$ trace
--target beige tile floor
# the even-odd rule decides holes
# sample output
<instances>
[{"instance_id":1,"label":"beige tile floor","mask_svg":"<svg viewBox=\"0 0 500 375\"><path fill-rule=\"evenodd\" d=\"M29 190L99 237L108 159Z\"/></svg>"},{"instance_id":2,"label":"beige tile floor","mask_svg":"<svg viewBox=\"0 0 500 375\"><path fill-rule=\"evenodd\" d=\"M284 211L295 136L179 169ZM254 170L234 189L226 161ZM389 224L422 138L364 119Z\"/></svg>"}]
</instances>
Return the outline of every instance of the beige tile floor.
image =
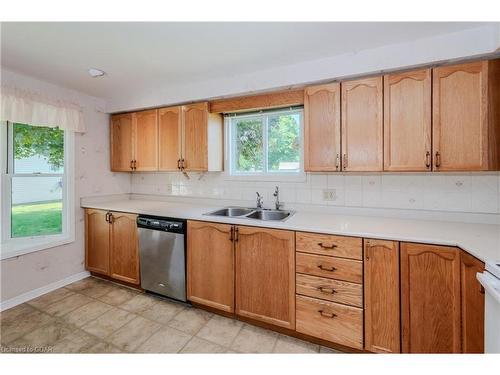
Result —
<instances>
[{"instance_id":1,"label":"beige tile floor","mask_svg":"<svg viewBox=\"0 0 500 375\"><path fill-rule=\"evenodd\" d=\"M331 349L293 338L194 308L149 295L97 278L90 277L59 289L0 313L1 320L0 329L1 352L95 353L338 353Z\"/></svg>"}]
</instances>

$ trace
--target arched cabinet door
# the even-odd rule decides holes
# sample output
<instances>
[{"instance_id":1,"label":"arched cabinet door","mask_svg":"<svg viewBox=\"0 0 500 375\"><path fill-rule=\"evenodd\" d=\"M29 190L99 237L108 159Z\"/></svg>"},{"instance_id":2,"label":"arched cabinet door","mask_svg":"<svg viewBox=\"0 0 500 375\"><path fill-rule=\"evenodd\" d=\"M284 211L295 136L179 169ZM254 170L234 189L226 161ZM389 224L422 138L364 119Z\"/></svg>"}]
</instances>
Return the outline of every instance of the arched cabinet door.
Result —
<instances>
[{"instance_id":1,"label":"arched cabinet door","mask_svg":"<svg viewBox=\"0 0 500 375\"><path fill-rule=\"evenodd\" d=\"M409 243L401 243L401 292L402 328L402 353L461 353L461 299L460 276L460 249L452 247Z\"/></svg>"},{"instance_id":2,"label":"arched cabinet door","mask_svg":"<svg viewBox=\"0 0 500 375\"><path fill-rule=\"evenodd\" d=\"M432 156L431 139L432 133L431 96L431 68L414 71L384 75L384 171L430 171L432 167Z\"/></svg>"},{"instance_id":3,"label":"arched cabinet door","mask_svg":"<svg viewBox=\"0 0 500 375\"><path fill-rule=\"evenodd\" d=\"M433 70L433 148L434 170L443 171L461 171L487 170L495 167L490 164L488 152L489 126L488 101L488 60L458 65L438 67Z\"/></svg>"},{"instance_id":4,"label":"arched cabinet door","mask_svg":"<svg viewBox=\"0 0 500 375\"><path fill-rule=\"evenodd\" d=\"M110 246L110 277L126 282L138 285L140 282L139 256L138 247L137 225L136 222L137 215L133 214L120 213L112 211L108 219L111 223Z\"/></svg>"},{"instance_id":5,"label":"arched cabinet door","mask_svg":"<svg viewBox=\"0 0 500 375\"><path fill-rule=\"evenodd\" d=\"M159 171L177 171L180 169L181 149L181 134L182 130L181 115L181 109L180 105L175 107L161 108L158 113L159 123Z\"/></svg>"},{"instance_id":6,"label":"arched cabinet door","mask_svg":"<svg viewBox=\"0 0 500 375\"><path fill-rule=\"evenodd\" d=\"M109 211L93 209L85 209L85 256L85 264L88 271L109 275L110 267L110 249L109 245L110 237L110 226L106 218Z\"/></svg>"},{"instance_id":7,"label":"arched cabinet door","mask_svg":"<svg viewBox=\"0 0 500 375\"><path fill-rule=\"evenodd\" d=\"M202 103L198 103L182 106L183 118L183 160L184 164L183 166L186 171L206 171L208 167L208 105L207 101Z\"/></svg>"},{"instance_id":8,"label":"arched cabinet door","mask_svg":"<svg viewBox=\"0 0 500 375\"><path fill-rule=\"evenodd\" d=\"M154 110L143 111L134 113L134 171L154 171L158 170L158 110L154 109Z\"/></svg>"},{"instance_id":9,"label":"arched cabinet door","mask_svg":"<svg viewBox=\"0 0 500 375\"><path fill-rule=\"evenodd\" d=\"M305 171L340 171L340 164L341 160L340 151L340 83L329 84L309 87L304 90L304 124L305 128L304 137L304 149Z\"/></svg>"},{"instance_id":10,"label":"arched cabinet door","mask_svg":"<svg viewBox=\"0 0 500 375\"><path fill-rule=\"evenodd\" d=\"M342 126L341 130L342 136L342 170L347 171L383 171L383 91L382 76L343 82L341 83L342 93Z\"/></svg>"},{"instance_id":11,"label":"arched cabinet door","mask_svg":"<svg viewBox=\"0 0 500 375\"><path fill-rule=\"evenodd\" d=\"M111 153L110 158L112 171L126 171L128 172L133 170L133 162L134 158L133 145L133 113L127 113L125 114L115 115L111 116L110 123L110 145Z\"/></svg>"},{"instance_id":12,"label":"arched cabinet door","mask_svg":"<svg viewBox=\"0 0 500 375\"><path fill-rule=\"evenodd\" d=\"M243 226L235 227L236 261L235 273L236 277L236 314L290 329L295 329L295 235L293 231L277 230Z\"/></svg>"},{"instance_id":13,"label":"arched cabinet door","mask_svg":"<svg viewBox=\"0 0 500 375\"><path fill-rule=\"evenodd\" d=\"M233 226L225 224L209 223L211 222L188 221L187 256L187 296L190 301L228 312L234 312L234 257L233 234Z\"/></svg>"}]
</instances>

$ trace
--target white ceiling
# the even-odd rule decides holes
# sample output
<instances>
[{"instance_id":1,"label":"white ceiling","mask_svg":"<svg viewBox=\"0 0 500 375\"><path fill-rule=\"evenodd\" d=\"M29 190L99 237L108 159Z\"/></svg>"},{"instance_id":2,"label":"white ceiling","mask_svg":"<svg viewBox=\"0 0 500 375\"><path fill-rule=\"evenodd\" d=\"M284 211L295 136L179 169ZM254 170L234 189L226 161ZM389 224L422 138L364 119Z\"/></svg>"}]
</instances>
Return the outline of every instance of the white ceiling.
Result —
<instances>
[{"instance_id":1,"label":"white ceiling","mask_svg":"<svg viewBox=\"0 0 500 375\"><path fill-rule=\"evenodd\" d=\"M485 24L477 23L331 23L1 23L1 65L6 68L108 100L119 94L140 92L212 79L234 77L240 74L339 55L399 43L405 43L420 39L478 27ZM107 73L105 77L96 79L89 76L87 72L89 68L102 69Z\"/></svg>"}]
</instances>

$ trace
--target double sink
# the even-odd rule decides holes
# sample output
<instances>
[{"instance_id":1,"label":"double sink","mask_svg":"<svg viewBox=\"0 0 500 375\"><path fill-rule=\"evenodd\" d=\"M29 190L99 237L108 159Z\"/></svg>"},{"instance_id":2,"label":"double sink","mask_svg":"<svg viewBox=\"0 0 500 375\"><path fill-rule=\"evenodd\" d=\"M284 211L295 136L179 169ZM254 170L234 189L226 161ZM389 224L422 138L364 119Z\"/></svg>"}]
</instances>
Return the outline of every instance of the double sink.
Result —
<instances>
[{"instance_id":1,"label":"double sink","mask_svg":"<svg viewBox=\"0 0 500 375\"><path fill-rule=\"evenodd\" d=\"M281 210L264 209L256 208L234 207L228 207L204 214L210 216L216 216L229 217L240 218L253 219L265 221L284 221L290 217L294 213L293 211Z\"/></svg>"}]
</instances>

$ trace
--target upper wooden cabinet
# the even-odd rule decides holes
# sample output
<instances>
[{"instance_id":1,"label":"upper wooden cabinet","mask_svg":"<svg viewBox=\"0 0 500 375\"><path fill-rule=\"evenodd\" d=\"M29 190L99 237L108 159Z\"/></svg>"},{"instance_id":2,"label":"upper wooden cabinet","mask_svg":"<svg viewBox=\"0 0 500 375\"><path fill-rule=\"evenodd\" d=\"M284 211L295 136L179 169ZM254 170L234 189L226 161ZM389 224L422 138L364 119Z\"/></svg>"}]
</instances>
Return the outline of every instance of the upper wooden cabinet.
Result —
<instances>
[{"instance_id":1,"label":"upper wooden cabinet","mask_svg":"<svg viewBox=\"0 0 500 375\"><path fill-rule=\"evenodd\" d=\"M189 105L163 108L146 111L115 115L111 116L111 170L116 171L223 171L223 120L220 114L208 112L208 102L203 102Z\"/></svg>"},{"instance_id":2,"label":"upper wooden cabinet","mask_svg":"<svg viewBox=\"0 0 500 375\"><path fill-rule=\"evenodd\" d=\"M402 352L407 353L461 353L461 304L460 281L460 252L458 248L410 243L401 243L401 287L402 335Z\"/></svg>"},{"instance_id":3,"label":"upper wooden cabinet","mask_svg":"<svg viewBox=\"0 0 500 375\"><path fill-rule=\"evenodd\" d=\"M431 69L422 70L391 74L384 76L384 171L430 171L432 166L431 129L432 116L431 111Z\"/></svg>"},{"instance_id":4,"label":"upper wooden cabinet","mask_svg":"<svg viewBox=\"0 0 500 375\"><path fill-rule=\"evenodd\" d=\"M364 303L365 323L364 327L365 335L365 349L372 352L387 353L397 353L401 352L400 341L400 288L399 271L400 267L399 256L399 242L391 241L365 239L364 244Z\"/></svg>"},{"instance_id":5,"label":"upper wooden cabinet","mask_svg":"<svg viewBox=\"0 0 500 375\"><path fill-rule=\"evenodd\" d=\"M134 156L133 147L133 114L131 113L116 115L111 116L110 131L110 145L111 153L110 158L112 171L133 171L133 165Z\"/></svg>"},{"instance_id":6,"label":"upper wooden cabinet","mask_svg":"<svg viewBox=\"0 0 500 375\"><path fill-rule=\"evenodd\" d=\"M462 305L462 353L484 353L484 317L485 301L484 290L477 279L476 274L484 271L484 263L465 252L461 250L461 283Z\"/></svg>"},{"instance_id":7,"label":"upper wooden cabinet","mask_svg":"<svg viewBox=\"0 0 500 375\"><path fill-rule=\"evenodd\" d=\"M305 129L304 149L305 171L336 171L340 170L340 144L341 140L340 125L340 83L333 83L317 86L307 87L304 92L304 107Z\"/></svg>"},{"instance_id":8,"label":"upper wooden cabinet","mask_svg":"<svg viewBox=\"0 0 500 375\"><path fill-rule=\"evenodd\" d=\"M241 226L236 226L235 231L236 255L236 314L290 329L295 329L295 233L291 231L278 230Z\"/></svg>"},{"instance_id":9,"label":"upper wooden cabinet","mask_svg":"<svg viewBox=\"0 0 500 375\"><path fill-rule=\"evenodd\" d=\"M158 110L150 110L134 113L134 139L134 171L154 171L158 169Z\"/></svg>"},{"instance_id":10,"label":"upper wooden cabinet","mask_svg":"<svg viewBox=\"0 0 500 375\"><path fill-rule=\"evenodd\" d=\"M178 171L180 167L182 140L181 133L182 135L181 107L180 106L164 108L159 109L159 171Z\"/></svg>"},{"instance_id":11,"label":"upper wooden cabinet","mask_svg":"<svg viewBox=\"0 0 500 375\"><path fill-rule=\"evenodd\" d=\"M188 221L187 238L187 296L189 300L228 312L234 312L234 269L233 226L225 224L219 224L206 222Z\"/></svg>"},{"instance_id":12,"label":"upper wooden cabinet","mask_svg":"<svg viewBox=\"0 0 500 375\"><path fill-rule=\"evenodd\" d=\"M383 167L383 86L382 77L374 77L365 79L343 82L341 83L342 93L342 126L341 130L342 136L342 170L347 171L382 171Z\"/></svg>"},{"instance_id":13,"label":"upper wooden cabinet","mask_svg":"<svg viewBox=\"0 0 500 375\"><path fill-rule=\"evenodd\" d=\"M499 168L500 160L500 107L500 60L491 60L434 68L433 73L433 137L434 169L440 171L468 171L495 170Z\"/></svg>"},{"instance_id":14,"label":"upper wooden cabinet","mask_svg":"<svg viewBox=\"0 0 500 375\"><path fill-rule=\"evenodd\" d=\"M154 171L158 169L158 110L150 110L146 111L116 115L111 116L111 171Z\"/></svg>"}]
</instances>

